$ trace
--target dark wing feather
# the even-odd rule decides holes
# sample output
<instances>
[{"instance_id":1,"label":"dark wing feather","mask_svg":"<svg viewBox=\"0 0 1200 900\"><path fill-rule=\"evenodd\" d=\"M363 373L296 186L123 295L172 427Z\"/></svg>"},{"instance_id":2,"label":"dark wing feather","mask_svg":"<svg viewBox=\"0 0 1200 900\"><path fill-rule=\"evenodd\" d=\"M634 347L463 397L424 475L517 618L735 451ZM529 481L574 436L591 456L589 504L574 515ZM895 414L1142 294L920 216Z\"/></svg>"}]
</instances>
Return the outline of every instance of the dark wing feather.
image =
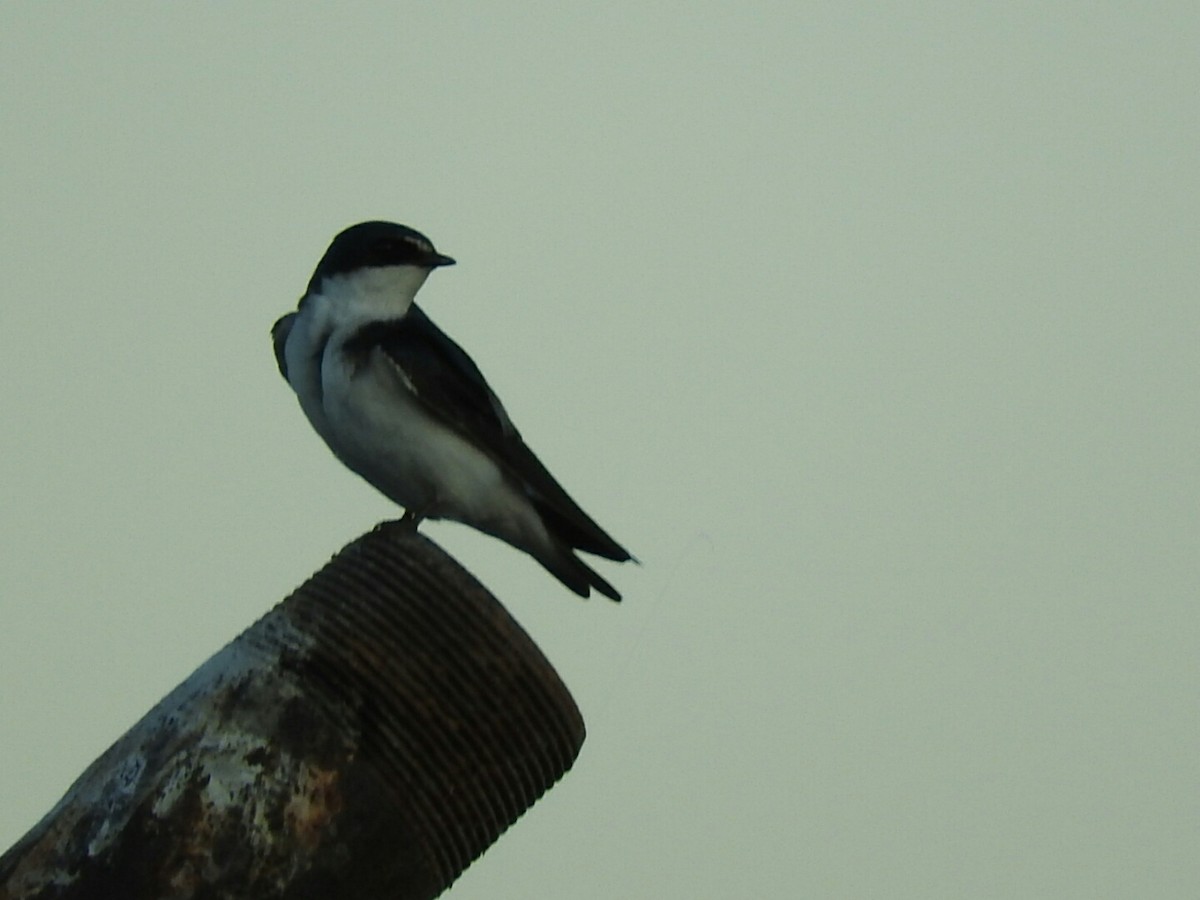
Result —
<instances>
[{"instance_id":1,"label":"dark wing feather","mask_svg":"<svg viewBox=\"0 0 1200 900\"><path fill-rule=\"evenodd\" d=\"M279 370L284 379L288 381L288 376L286 360L286 342L297 313L290 313L280 318L271 329L274 353Z\"/></svg>"},{"instance_id":2,"label":"dark wing feather","mask_svg":"<svg viewBox=\"0 0 1200 900\"><path fill-rule=\"evenodd\" d=\"M586 515L550 474L525 443L473 361L415 305L403 319L366 325L345 345L348 353L365 352L378 348L400 370L426 411L493 458L525 491L552 532L571 547L622 562L631 556Z\"/></svg>"}]
</instances>

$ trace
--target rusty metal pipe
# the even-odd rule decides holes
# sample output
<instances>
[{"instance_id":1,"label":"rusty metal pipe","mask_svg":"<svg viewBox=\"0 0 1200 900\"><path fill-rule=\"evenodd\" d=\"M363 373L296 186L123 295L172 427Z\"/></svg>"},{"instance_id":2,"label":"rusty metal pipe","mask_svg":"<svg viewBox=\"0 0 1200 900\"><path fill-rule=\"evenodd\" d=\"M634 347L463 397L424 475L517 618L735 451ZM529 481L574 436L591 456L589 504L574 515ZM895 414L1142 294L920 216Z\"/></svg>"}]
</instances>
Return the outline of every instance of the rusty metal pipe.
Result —
<instances>
[{"instance_id":1,"label":"rusty metal pipe","mask_svg":"<svg viewBox=\"0 0 1200 900\"><path fill-rule=\"evenodd\" d=\"M428 900L439 894L573 764L584 738L584 723L569 693L539 649L492 595L435 544L394 523L387 523L349 545L299 589L196 670L88 768L56 806L0 859L0 900L158 900L162 898L317 898Z\"/></svg>"}]
</instances>

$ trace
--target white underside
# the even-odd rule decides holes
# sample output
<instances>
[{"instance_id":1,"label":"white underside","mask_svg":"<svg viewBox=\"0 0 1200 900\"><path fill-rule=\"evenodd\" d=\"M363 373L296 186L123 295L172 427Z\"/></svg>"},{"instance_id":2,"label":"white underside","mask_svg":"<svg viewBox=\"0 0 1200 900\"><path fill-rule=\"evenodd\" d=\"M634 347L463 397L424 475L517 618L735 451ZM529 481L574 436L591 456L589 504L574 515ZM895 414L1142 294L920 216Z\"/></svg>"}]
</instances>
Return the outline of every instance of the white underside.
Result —
<instances>
[{"instance_id":1,"label":"white underside","mask_svg":"<svg viewBox=\"0 0 1200 900\"><path fill-rule=\"evenodd\" d=\"M285 350L289 379L304 411L317 432L344 463L395 502L423 516L462 521L528 550L550 546L550 539L538 515L525 496L512 486L489 456L425 413L399 369L379 350L355 366L343 353L343 343L367 322L403 316L424 279L425 272L399 266L395 277L331 279L322 294L308 296L288 335Z\"/></svg>"}]
</instances>

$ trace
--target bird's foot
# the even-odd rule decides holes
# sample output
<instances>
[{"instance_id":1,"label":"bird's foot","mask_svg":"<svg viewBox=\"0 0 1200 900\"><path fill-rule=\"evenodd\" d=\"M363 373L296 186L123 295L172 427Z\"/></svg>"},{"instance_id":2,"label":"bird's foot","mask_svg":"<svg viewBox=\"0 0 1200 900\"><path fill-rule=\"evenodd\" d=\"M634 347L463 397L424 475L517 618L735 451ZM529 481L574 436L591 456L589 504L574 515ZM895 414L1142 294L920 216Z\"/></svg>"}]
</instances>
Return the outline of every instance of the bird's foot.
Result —
<instances>
[{"instance_id":1,"label":"bird's foot","mask_svg":"<svg viewBox=\"0 0 1200 900\"><path fill-rule=\"evenodd\" d=\"M408 529L413 533L416 533L418 526L426 517L429 507L425 506L418 508L406 508L405 512L400 521L400 524Z\"/></svg>"}]
</instances>

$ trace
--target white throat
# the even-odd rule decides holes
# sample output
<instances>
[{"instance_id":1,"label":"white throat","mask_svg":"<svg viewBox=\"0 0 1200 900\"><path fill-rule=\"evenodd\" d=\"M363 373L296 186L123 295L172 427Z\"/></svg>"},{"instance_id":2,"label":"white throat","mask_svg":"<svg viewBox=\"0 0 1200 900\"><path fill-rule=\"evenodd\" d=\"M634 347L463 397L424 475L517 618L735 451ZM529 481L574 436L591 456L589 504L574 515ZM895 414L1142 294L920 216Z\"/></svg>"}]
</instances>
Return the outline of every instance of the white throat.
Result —
<instances>
[{"instance_id":1,"label":"white throat","mask_svg":"<svg viewBox=\"0 0 1200 900\"><path fill-rule=\"evenodd\" d=\"M402 265L365 269L346 275L333 276L325 279L318 294L321 311L335 323L334 328L350 323L400 318L406 314L420 288L428 277L430 270L415 266Z\"/></svg>"}]
</instances>

